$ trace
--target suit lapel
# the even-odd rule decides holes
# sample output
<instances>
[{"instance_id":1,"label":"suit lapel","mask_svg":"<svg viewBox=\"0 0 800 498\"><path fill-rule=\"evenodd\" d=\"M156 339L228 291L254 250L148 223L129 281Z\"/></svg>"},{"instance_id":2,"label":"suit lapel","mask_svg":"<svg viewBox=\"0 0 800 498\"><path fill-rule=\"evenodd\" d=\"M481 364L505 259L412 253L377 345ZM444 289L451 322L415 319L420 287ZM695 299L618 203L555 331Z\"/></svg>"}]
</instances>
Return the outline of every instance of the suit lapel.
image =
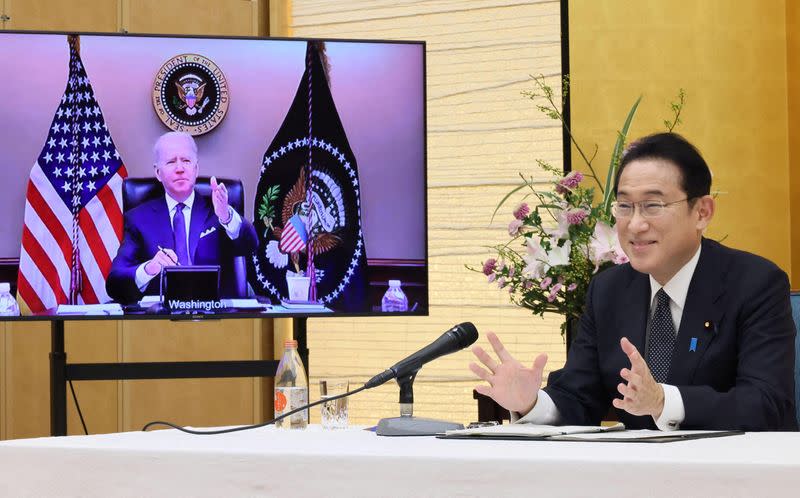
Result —
<instances>
[{"instance_id":1,"label":"suit lapel","mask_svg":"<svg viewBox=\"0 0 800 498\"><path fill-rule=\"evenodd\" d=\"M210 204L207 199L196 194L194 203L193 203L189 234L189 252L192 264L194 264L196 252L201 233L204 227L208 225L208 220L213 214Z\"/></svg>"},{"instance_id":2,"label":"suit lapel","mask_svg":"<svg viewBox=\"0 0 800 498\"><path fill-rule=\"evenodd\" d=\"M669 373L667 383L673 385L685 385L690 384L696 369L705 352L715 337L718 326L724 315L721 297L724 293L724 287L721 283L722 273L718 268L720 263L717 248L713 243L703 239L700 257L689 287Z\"/></svg>"},{"instance_id":3,"label":"suit lapel","mask_svg":"<svg viewBox=\"0 0 800 498\"><path fill-rule=\"evenodd\" d=\"M648 276L631 269L631 278L629 282L627 291L619 295L620 316L624 318L617 325L617 329L620 333L620 337L626 337L640 352L644 352L647 321L647 313L649 309L650 288ZM615 347L621 351L618 340Z\"/></svg>"},{"instance_id":4,"label":"suit lapel","mask_svg":"<svg viewBox=\"0 0 800 498\"><path fill-rule=\"evenodd\" d=\"M152 257L158 249L158 245L164 248L170 248L174 249L174 237L171 222L170 214L167 208L166 198L162 197L159 202L153 202L152 206L153 212L152 219L157 226L153 233L156 233L156 247L149 248L152 253L147 257Z\"/></svg>"}]
</instances>

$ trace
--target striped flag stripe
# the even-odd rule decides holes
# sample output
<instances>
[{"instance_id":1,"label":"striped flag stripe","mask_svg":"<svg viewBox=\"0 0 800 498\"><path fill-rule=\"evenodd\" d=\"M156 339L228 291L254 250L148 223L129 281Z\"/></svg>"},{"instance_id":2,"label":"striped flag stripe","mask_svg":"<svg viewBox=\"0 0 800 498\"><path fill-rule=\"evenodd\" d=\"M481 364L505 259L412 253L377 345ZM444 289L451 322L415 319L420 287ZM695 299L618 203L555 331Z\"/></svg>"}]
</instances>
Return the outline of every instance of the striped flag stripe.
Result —
<instances>
[{"instance_id":1,"label":"striped flag stripe","mask_svg":"<svg viewBox=\"0 0 800 498\"><path fill-rule=\"evenodd\" d=\"M116 236L118 246L123 234L123 216L120 201L122 197L122 189L123 181L128 175L126 168L122 165L118 171L98 193L98 197L102 204L113 227L113 232Z\"/></svg>"},{"instance_id":2,"label":"striped flag stripe","mask_svg":"<svg viewBox=\"0 0 800 498\"><path fill-rule=\"evenodd\" d=\"M66 295L61 286L58 272L46 252L35 237L31 233L27 226L24 226L22 239L24 248L35 266L40 272L45 281L49 284L51 290L56 296L56 300L66 299Z\"/></svg>"},{"instance_id":3,"label":"striped flag stripe","mask_svg":"<svg viewBox=\"0 0 800 498\"><path fill-rule=\"evenodd\" d=\"M84 304L97 304L101 302L98 298L98 296L94 289L98 282L92 280L87 274L85 265L81 264L82 287L81 292L81 296ZM105 294L104 283L103 286L103 290L102 294ZM105 300L107 300L107 296L105 296Z\"/></svg>"},{"instance_id":4,"label":"striped flag stripe","mask_svg":"<svg viewBox=\"0 0 800 498\"><path fill-rule=\"evenodd\" d=\"M78 245L81 256L81 267L85 274L83 281L83 287L87 289L87 284L90 284L92 288L91 294L103 301L91 301L84 296L86 303L95 304L108 301L108 297L105 290L105 278L107 273L104 275L98 261L92 255L100 251L105 252L103 248L96 249L85 235L85 233L81 232Z\"/></svg>"},{"instance_id":5,"label":"striped flag stripe","mask_svg":"<svg viewBox=\"0 0 800 498\"><path fill-rule=\"evenodd\" d=\"M25 223L38 238L49 234L55 241L58 246L52 246L48 245L48 247L59 247L63 256L64 260L68 265L71 260L72 248L71 239L68 232L60 222L58 217L51 208L53 205L49 203L42 195L32 175L27 194L27 202L25 216ZM36 216L37 220L32 219L31 216ZM39 223L35 223L38 219Z\"/></svg>"},{"instance_id":6,"label":"striped flag stripe","mask_svg":"<svg viewBox=\"0 0 800 498\"><path fill-rule=\"evenodd\" d=\"M39 297L40 294L34 291L24 274L20 272L17 282L18 292L20 296L26 296L24 300L29 309L34 310L42 310L46 308Z\"/></svg>"},{"instance_id":7,"label":"striped flag stripe","mask_svg":"<svg viewBox=\"0 0 800 498\"><path fill-rule=\"evenodd\" d=\"M111 267L111 257L109 257L108 251L91 215L88 207L80 211L79 216L79 224L82 236L81 241L85 240L88 245L84 248L83 244L81 244L81 252L86 250L90 251L100 270L103 275L108 275ZM93 199L89 204L95 201Z\"/></svg>"},{"instance_id":8,"label":"striped flag stripe","mask_svg":"<svg viewBox=\"0 0 800 498\"><path fill-rule=\"evenodd\" d=\"M25 221L24 225L39 242L42 247L53 248L47 251L50 260L56 268L59 275L69 275L69 268L72 248L65 233L59 235L48 230L48 227L40 217L38 211L33 208L29 202L26 202L26 206Z\"/></svg>"},{"instance_id":9,"label":"striped flag stripe","mask_svg":"<svg viewBox=\"0 0 800 498\"><path fill-rule=\"evenodd\" d=\"M99 235L108 254L113 258L119 248L120 242L120 238L116 233L116 225L122 226L122 214L117 210L119 214L109 213L105 208L105 206L99 198L102 193L108 192L113 197L113 193L109 188L107 191L105 186L98 195L98 198L92 199L87 205L85 210L91 217Z\"/></svg>"}]
</instances>

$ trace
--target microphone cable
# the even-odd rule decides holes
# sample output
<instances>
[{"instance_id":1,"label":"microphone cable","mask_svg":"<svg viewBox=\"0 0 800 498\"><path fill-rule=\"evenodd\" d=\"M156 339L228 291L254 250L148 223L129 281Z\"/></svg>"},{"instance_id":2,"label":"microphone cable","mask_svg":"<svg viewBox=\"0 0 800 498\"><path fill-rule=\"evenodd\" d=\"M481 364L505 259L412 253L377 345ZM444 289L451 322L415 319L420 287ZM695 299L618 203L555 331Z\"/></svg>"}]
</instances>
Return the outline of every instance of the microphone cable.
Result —
<instances>
[{"instance_id":1,"label":"microphone cable","mask_svg":"<svg viewBox=\"0 0 800 498\"><path fill-rule=\"evenodd\" d=\"M357 389L334 396L323 398L317 401L310 403L267 421L262 423L250 425L240 426L232 428L215 430L198 430L190 429L165 421L153 421L146 424L141 430L147 432L151 427L158 426L167 426L185 433L196 435L213 435L243 431L259 428L273 424L278 421L297 413L329 401L340 399L357 393L369 388L365 385Z\"/></svg>"}]
</instances>

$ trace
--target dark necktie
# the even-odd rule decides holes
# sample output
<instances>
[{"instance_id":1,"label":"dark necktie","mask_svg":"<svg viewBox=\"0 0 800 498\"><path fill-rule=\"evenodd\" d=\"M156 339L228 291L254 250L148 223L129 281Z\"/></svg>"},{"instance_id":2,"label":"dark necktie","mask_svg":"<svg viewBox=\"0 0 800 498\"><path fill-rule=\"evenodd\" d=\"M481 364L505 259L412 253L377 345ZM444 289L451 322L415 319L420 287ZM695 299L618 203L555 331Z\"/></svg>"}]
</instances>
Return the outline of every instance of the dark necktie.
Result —
<instances>
[{"instance_id":1,"label":"dark necktie","mask_svg":"<svg viewBox=\"0 0 800 498\"><path fill-rule=\"evenodd\" d=\"M670 309L670 298L662 288L656 294L657 302L656 309L651 321L647 355L647 363L655 380L660 383L666 382L670 367L672 355L676 339L675 329Z\"/></svg>"},{"instance_id":2,"label":"dark necktie","mask_svg":"<svg viewBox=\"0 0 800 498\"><path fill-rule=\"evenodd\" d=\"M179 264L183 266L190 264L189 260L186 237L186 227L183 209L186 206L182 203L178 203L176 206L176 211L173 220L173 227L175 246L175 251Z\"/></svg>"}]
</instances>

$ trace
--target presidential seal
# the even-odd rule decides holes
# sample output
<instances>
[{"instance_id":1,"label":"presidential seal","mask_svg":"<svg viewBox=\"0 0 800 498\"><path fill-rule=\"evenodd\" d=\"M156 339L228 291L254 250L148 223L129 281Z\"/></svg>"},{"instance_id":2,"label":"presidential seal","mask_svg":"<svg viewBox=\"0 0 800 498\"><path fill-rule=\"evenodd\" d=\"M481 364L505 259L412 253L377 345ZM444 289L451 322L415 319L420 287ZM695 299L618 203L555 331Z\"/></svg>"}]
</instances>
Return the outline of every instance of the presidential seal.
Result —
<instances>
[{"instance_id":1,"label":"presidential seal","mask_svg":"<svg viewBox=\"0 0 800 498\"><path fill-rule=\"evenodd\" d=\"M205 56L194 54L182 54L167 60L162 66L155 77L152 94L152 100L155 111L160 120L170 129L176 131L183 131L195 136L204 134L215 128L224 118L228 110L229 100L227 81L224 74L216 64Z\"/></svg>"}]
</instances>

